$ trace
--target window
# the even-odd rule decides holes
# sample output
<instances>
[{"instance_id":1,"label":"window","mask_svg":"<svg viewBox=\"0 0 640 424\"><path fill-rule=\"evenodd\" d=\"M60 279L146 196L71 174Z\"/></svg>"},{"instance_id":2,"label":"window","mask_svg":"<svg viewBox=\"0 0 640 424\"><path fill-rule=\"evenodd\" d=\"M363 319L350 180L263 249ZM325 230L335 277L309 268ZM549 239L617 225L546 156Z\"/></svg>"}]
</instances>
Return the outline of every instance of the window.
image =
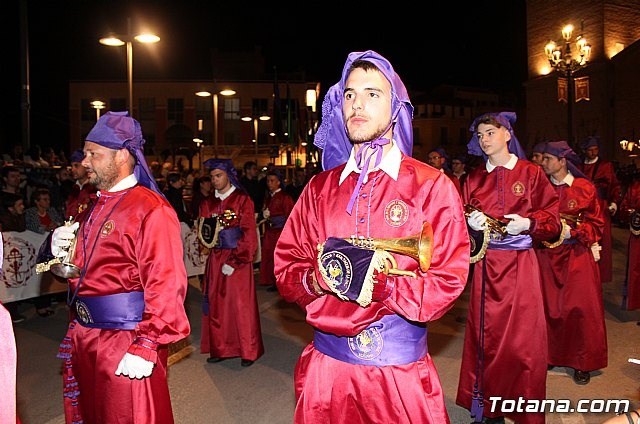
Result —
<instances>
[{"instance_id":1,"label":"window","mask_svg":"<svg viewBox=\"0 0 640 424\"><path fill-rule=\"evenodd\" d=\"M254 99L256 98L252 99L252 116L257 117L261 116L268 115L268 99Z\"/></svg>"},{"instance_id":2,"label":"window","mask_svg":"<svg viewBox=\"0 0 640 424\"><path fill-rule=\"evenodd\" d=\"M181 98L169 98L167 105L167 118L170 124L183 123L184 119L184 100Z\"/></svg>"},{"instance_id":3,"label":"window","mask_svg":"<svg viewBox=\"0 0 640 424\"><path fill-rule=\"evenodd\" d=\"M440 130L440 144L443 145L447 145L448 143L448 128L446 127L441 127Z\"/></svg>"},{"instance_id":4,"label":"window","mask_svg":"<svg viewBox=\"0 0 640 424\"><path fill-rule=\"evenodd\" d=\"M128 110L126 100L125 98L113 98L109 100L109 106L111 106L107 109L110 111L126 111Z\"/></svg>"},{"instance_id":5,"label":"window","mask_svg":"<svg viewBox=\"0 0 640 424\"><path fill-rule=\"evenodd\" d=\"M240 120L240 98L224 98L224 120Z\"/></svg>"},{"instance_id":6,"label":"window","mask_svg":"<svg viewBox=\"0 0 640 424\"><path fill-rule=\"evenodd\" d=\"M461 145L465 145L471 137L471 133L465 128L460 128L459 133L459 144Z\"/></svg>"},{"instance_id":7,"label":"window","mask_svg":"<svg viewBox=\"0 0 640 424\"><path fill-rule=\"evenodd\" d=\"M147 120L155 120L155 111L156 107L155 102L155 98L151 97L145 98L138 98L139 111L139 115L138 117L140 121Z\"/></svg>"}]
</instances>

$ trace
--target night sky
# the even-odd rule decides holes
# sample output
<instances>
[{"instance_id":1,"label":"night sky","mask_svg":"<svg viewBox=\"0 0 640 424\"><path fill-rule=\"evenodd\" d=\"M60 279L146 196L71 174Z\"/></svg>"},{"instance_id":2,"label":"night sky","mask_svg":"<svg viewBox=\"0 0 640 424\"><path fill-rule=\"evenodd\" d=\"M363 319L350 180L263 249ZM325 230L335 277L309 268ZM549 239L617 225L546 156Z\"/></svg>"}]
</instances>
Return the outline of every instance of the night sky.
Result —
<instances>
[{"instance_id":1,"label":"night sky","mask_svg":"<svg viewBox=\"0 0 640 424\"><path fill-rule=\"evenodd\" d=\"M325 2L296 2L287 7L285 2L265 2L278 5L254 7L239 1L103 1L91 0L43 1L28 0L28 13L32 144L65 147L68 137L68 82L72 80L126 80L125 48L109 48L99 44L97 39L109 32L126 33L126 17L131 17L134 32L138 24L145 22L162 38L152 51L141 47L134 52L134 80L200 79L211 80L212 74L209 52L211 48L249 50L259 45L265 55L267 70L277 66L278 72L305 70L308 80L320 80L323 91L337 81L349 52L373 49L389 59L407 86L410 93L444 83L520 92L526 77L526 26L524 0L478 1L468 7L456 2L422 2L396 9L392 6L409 2L386 2L385 8L372 7L370 2L340 2L357 6L341 10ZM1 20L4 43L0 137L3 151L20 139L20 23L19 0L4 4Z\"/></svg>"}]
</instances>

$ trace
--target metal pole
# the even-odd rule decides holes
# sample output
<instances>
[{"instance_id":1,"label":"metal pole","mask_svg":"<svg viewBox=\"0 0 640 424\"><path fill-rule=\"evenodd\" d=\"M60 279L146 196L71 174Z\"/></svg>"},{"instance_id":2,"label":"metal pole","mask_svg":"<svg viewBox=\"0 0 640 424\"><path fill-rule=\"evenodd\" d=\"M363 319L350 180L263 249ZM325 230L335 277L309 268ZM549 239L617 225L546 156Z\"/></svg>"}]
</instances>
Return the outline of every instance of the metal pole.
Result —
<instances>
[{"instance_id":1,"label":"metal pole","mask_svg":"<svg viewBox=\"0 0 640 424\"><path fill-rule=\"evenodd\" d=\"M213 105L213 130L214 152L214 157L217 158L218 144L218 97L217 93L213 93L212 97Z\"/></svg>"},{"instance_id":2,"label":"metal pole","mask_svg":"<svg viewBox=\"0 0 640 424\"><path fill-rule=\"evenodd\" d=\"M132 74L133 64L132 37L131 32L131 22L130 18L127 18L127 38L126 42L127 66L128 97L128 105L129 115L133 117L133 72Z\"/></svg>"},{"instance_id":3,"label":"metal pole","mask_svg":"<svg viewBox=\"0 0 640 424\"><path fill-rule=\"evenodd\" d=\"M568 100L567 109L568 141L567 139L568 143L572 148L576 147L574 143L573 136L573 104L574 98L573 83L573 79L572 72L568 69L567 74L567 85L568 83L567 92L567 96Z\"/></svg>"},{"instance_id":4,"label":"metal pole","mask_svg":"<svg viewBox=\"0 0 640 424\"><path fill-rule=\"evenodd\" d=\"M253 120L254 128L255 151L255 159L257 165L258 159L258 118L254 118Z\"/></svg>"}]
</instances>

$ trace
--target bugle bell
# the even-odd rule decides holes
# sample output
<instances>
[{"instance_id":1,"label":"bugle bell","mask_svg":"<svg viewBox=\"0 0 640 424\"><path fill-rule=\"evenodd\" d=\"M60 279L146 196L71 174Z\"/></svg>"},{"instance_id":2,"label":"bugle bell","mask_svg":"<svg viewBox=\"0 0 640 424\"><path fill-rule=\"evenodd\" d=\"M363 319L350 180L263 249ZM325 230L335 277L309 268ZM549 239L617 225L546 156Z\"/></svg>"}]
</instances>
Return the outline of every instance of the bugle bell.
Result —
<instances>
[{"instance_id":1,"label":"bugle bell","mask_svg":"<svg viewBox=\"0 0 640 424\"><path fill-rule=\"evenodd\" d=\"M422 225L421 232L415 235L401 238L378 239L374 238L360 238L352 237L343 239L354 245L360 247L372 250L378 249L408 256L416 260L419 264L421 271L425 272L429 269L432 255L433 241L433 230L431 224L425 221ZM402 275L409 275L415 277L415 273L411 271L401 270L397 268L397 264L391 255L387 256L392 265L388 271L389 274Z\"/></svg>"},{"instance_id":2,"label":"bugle bell","mask_svg":"<svg viewBox=\"0 0 640 424\"><path fill-rule=\"evenodd\" d=\"M81 270L79 267L72 263L73 257L74 259L77 240L77 235L71 242L68 248L66 256L58 263L53 263L50 267L50 271L55 275L62 278L77 278L80 276ZM69 217L71 218L65 222L65 226L70 226L74 224L73 218Z\"/></svg>"}]
</instances>

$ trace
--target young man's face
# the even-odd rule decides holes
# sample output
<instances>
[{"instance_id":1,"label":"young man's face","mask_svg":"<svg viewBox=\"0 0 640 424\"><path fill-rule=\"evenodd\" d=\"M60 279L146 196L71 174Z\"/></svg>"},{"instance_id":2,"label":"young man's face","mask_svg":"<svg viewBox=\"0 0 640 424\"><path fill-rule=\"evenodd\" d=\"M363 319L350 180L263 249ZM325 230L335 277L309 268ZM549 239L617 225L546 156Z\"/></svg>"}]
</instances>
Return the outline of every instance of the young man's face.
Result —
<instances>
[{"instance_id":1,"label":"young man's face","mask_svg":"<svg viewBox=\"0 0 640 424\"><path fill-rule=\"evenodd\" d=\"M226 172L220 169L215 169L210 172L211 179L214 189L220 192L226 192L230 188L231 184L228 177Z\"/></svg>"},{"instance_id":2,"label":"young man's face","mask_svg":"<svg viewBox=\"0 0 640 424\"><path fill-rule=\"evenodd\" d=\"M81 162L72 162L71 165L71 174L74 180L80 180L80 181L84 180L87 176L87 171L85 167L84 166L83 167Z\"/></svg>"},{"instance_id":3,"label":"young man's face","mask_svg":"<svg viewBox=\"0 0 640 424\"><path fill-rule=\"evenodd\" d=\"M266 183L267 187L270 192L273 192L280 188L280 181L277 176L273 175L269 175L265 178L267 178Z\"/></svg>"},{"instance_id":4,"label":"young man's face","mask_svg":"<svg viewBox=\"0 0 640 424\"><path fill-rule=\"evenodd\" d=\"M376 70L366 71L360 68L356 68L350 74L345 83L342 111L349 138L354 144L370 141L385 135L391 120L391 84L382 73Z\"/></svg>"},{"instance_id":5,"label":"young man's face","mask_svg":"<svg viewBox=\"0 0 640 424\"><path fill-rule=\"evenodd\" d=\"M9 171L6 176L5 179L5 183L6 187L14 189L18 189L20 185L20 172L16 171Z\"/></svg>"},{"instance_id":6,"label":"young man's face","mask_svg":"<svg viewBox=\"0 0 640 424\"><path fill-rule=\"evenodd\" d=\"M451 162L451 166L454 173L459 174L460 174L465 171L465 164L461 161L457 159L453 159Z\"/></svg>"},{"instance_id":7,"label":"young man's face","mask_svg":"<svg viewBox=\"0 0 640 424\"><path fill-rule=\"evenodd\" d=\"M535 152L532 154L531 161L531 162L538 165L542 165L543 158L543 154L539 152Z\"/></svg>"},{"instance_id":8,"label":"young man's face","mask_svg":"<svg viewBox=\"0 0 640 424\"><path fill-rule=\"evenodd\" d=\"M585 155L587 159L592 160L599 156L599 147L597 146L591 146L585 150Z\"/></svg>"},{"instance_id":9,"label":"young man's face","mask_svg":"<svg viewBox=\"0 0 640 424\"><path fill-rule=\"evenodd\" d=\"M8 208L9 211L14 215L21 215L24 213L25 207L24 202L21 198L14 203L13 207Z\"/></svg>"},{"instance_id":10,"label":"young man's face","mask_svg":"<svg viewBox=\"0 0 640 424\"><path fill-rule=\"evenodd\" d=\"M478 125L477 132L478 140L481 148L486 155L490 157L497 154L508 152L508 143L511 138L509 131L504 127L497 127L491 124L482 123Z\"/></svg>"},{"instance_id":11,"label":"young man's face","mask_svg":"<svg viewBox=\"0 0 640 424\"><path fill-rule=\"evenodd\" d=\"M565 162L561 159L551 154L545 153L543 156L542 163L541 165L544 171L548 175L554 175L564 168Z\"/></svg>"}]
</instances>

